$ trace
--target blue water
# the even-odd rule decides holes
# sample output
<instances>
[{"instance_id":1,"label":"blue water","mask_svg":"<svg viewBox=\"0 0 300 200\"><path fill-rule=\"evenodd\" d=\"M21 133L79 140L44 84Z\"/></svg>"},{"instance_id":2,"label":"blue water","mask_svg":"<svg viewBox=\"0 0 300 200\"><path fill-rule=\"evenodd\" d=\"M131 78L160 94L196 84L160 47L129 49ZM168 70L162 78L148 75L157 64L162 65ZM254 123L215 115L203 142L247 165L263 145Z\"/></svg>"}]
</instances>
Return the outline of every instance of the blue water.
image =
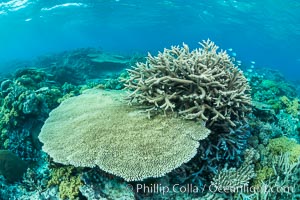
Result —
<instances>
[{"instance_id":1,"label":"blue water","mask_svg":"<svg viewBox=\"0 0 300 200\"><path fill-rule=\"evenodd\" d=\"M144 53L148 51L155 53L165 47L186 43L192 48L197 47L198 42L209 38L223 49L232 49L231 53L236 54L239 61L240 59L245 67L251 65L251 61L255 61L255 67L266 67L278 69L288 78L293 80L300 79L300 0L294 0L201 0L162 0L158 1L142 0L100 0L96 1L24 0L0 1L0 63L18 59L30 59L42 54L59 52L80 47L98 47L106 51L128 54L136 52Z\"/></svg>"}]
</instances>

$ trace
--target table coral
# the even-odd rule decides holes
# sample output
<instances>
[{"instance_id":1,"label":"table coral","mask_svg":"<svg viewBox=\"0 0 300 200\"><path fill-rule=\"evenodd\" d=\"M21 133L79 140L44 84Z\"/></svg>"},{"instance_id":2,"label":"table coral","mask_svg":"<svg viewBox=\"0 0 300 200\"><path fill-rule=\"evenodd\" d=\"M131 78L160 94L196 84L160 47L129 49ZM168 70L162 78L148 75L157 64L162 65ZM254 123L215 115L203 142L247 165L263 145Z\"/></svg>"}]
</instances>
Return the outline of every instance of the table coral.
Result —
<instances>
[{"instance_id":1,"label":"table coral","mask_svg":"<svg viewBox=\"0 0 300 200\"><path fill-rule=\"evenodd\" d=\"M186 162L196 155L199 142L207 137L210 131L200 124L195 122L173 117L158 116L149 120L146 113L142 112L135 107L130 106L122 99L125 95L125 91L113 91L89 90L85 94L67 99L57 108L51 112L42 129L39 138L44 144L43 150L49 154L53 158L55 162L77 166L86 167L91 167L98 166L105 171L121 177L128 181L133 181L142 180L149 177L158 177L162 176Z\"/></svg>"}]
</instances>

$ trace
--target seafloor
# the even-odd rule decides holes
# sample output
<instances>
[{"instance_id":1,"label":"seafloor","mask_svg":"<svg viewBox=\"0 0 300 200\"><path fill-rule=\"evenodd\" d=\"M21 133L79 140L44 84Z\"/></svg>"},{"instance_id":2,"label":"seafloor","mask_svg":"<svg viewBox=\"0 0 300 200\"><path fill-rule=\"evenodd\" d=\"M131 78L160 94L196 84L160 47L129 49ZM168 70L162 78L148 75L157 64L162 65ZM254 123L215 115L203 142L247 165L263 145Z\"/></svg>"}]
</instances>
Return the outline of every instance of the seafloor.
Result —
<instances>
[{"instance_id":1,"label":"seafloor","mask_svg":"<svg viewBox=\"0 0 300 200\"><path fill-rule=\"evenodd\" d=\"M172 199L300 199L300 113L300 107L299 103L300 87L299 83L287 81L278 71L258 67L252 68L242 68L251 88L252 108L245 125L225 133L210 135L198 150L198 154L189 162L172 171L165 176L158 178L151 178L144 181L126 182L121 178L107 173L96 167L77 167L55 163L49 155L42 151L42 144L38 138L41 129L50 112L66 99L80 95L86 89L95 88L107 90L120 90L124 88L124 80L130 77L125 69L137 62L145 62L145 55L138 55L124 56L109 54L90 48L63 52L59 54L41 56L31 61L6 64L8 69L14 69L11 73L1 73L0 99L1 104L0 123L1 128L0 143L0 199L6 200L11 199L21 200L38 199L71 199ZM233 184L232 179L237 186L246 186L239 191L217 191L215 187L210 187L212 183L221 182L225 185ZM249 154L253 155L250 162L245 157Z\"/></svg>"}]
</instances>

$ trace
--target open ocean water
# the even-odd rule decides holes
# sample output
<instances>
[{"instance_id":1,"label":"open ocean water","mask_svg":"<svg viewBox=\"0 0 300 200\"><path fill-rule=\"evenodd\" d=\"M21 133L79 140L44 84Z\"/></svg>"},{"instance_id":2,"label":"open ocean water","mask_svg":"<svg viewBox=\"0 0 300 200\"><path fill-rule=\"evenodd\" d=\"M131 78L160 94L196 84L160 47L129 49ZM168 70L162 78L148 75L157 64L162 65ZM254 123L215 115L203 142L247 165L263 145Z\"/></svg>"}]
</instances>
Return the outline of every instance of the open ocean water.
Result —
<instances>
[{"instance_id":1,"label":"open ocean water","mask_svg":"<svg viewBox=\"0 0 300 200\"><path fill-rule=\"evenodd\" d=\"M52 0L1 0L0 8L0 200L73 199L93 200L102 199L189 199L300 199L300 6L300 0L163 0L159 1L125 0L70 1ZM129 103L138 104L137 108L127 107ZM229 60L221 56L220 52L225 52ZM124 100L125 91L132 93ZM173 114L184 121L175 121ZM143 108L146 114L137 114ZM214 44L220 48L215 53Z\"/></svg>"}]
</instances>

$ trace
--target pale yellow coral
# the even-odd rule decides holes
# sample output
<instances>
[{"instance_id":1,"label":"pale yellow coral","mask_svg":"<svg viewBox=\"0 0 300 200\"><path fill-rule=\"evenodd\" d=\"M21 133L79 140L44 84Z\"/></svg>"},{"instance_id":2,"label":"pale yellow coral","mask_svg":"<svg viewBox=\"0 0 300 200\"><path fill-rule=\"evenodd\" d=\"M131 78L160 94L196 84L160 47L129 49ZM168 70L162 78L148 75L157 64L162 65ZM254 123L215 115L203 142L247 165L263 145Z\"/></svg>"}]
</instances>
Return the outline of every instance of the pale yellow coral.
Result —
<instances>
[{"instance_id":1,"label":"pale yellow coral","mask_svg":"<svg viewBox=\"0 0 300 200\"><path fill-rule=\"evenodd\" d=\"M290 162L294 163L298 161L300 158L300 144L297 143L297 142L286 137L281 137L273 139L270 140L268 145L267 148L270 152L272 157L275 155L279 155L284 153L288 153L290 154L289 159L290 157Z\"/></svg>"},{"instance_id":2,"label":"pale yellow coral","mask_svg":"<svg viewBox=\"0 0 300 200\"><path fill-rule=\"evenodd\" d=\"M47 152L53 158L55 162L77 166L88 167L98 166L103 170L122 177L128 181L142 180L149 177L159 177L164 175L184 163L189 161L197 153L197 149L199 145L198 141L206 138L210 131L198 123L172 117L158 116L149 120L146 113L139 111L136 107L127 105L122 98L125 95L123 91L115 91L89 90L91 91L77 97L73 97L66 100L57 108L51 112L49 117L46 121L39 136L40 140L44 143L43 150Z\"/></svg>"},{"instance_id":3,"label":"pale yellow coral","mask_svg":"<svg viewBox=\"0 0 300 200\"><path fill-rule=\"evenodd\" d=\"M299 100L297 98L291 101L288 97L284 96L283 96L279 98L281 99L280 100L282 104L283 104L286 111L288 113L295 117L297 117L300 109Z\"/></svg>"},{"instance_id":4,"label":"pale yellow coral","mask_svg":"<svg viewBox=\"0 0 300 200\"><path fill-rule=\"evenodd\" d=\"M82 184L80 178L80 176L76 175L72 175L73 172L74 174L75 168L72 166L65 166L61 167L55 168L51 170L51 178L48 182L48 187L55 185L59 185L59 191L60 197L61 199L65 199L74 200L79 199L78 194L79 196L79 188Z\"/></svg>"}]
</instances>

